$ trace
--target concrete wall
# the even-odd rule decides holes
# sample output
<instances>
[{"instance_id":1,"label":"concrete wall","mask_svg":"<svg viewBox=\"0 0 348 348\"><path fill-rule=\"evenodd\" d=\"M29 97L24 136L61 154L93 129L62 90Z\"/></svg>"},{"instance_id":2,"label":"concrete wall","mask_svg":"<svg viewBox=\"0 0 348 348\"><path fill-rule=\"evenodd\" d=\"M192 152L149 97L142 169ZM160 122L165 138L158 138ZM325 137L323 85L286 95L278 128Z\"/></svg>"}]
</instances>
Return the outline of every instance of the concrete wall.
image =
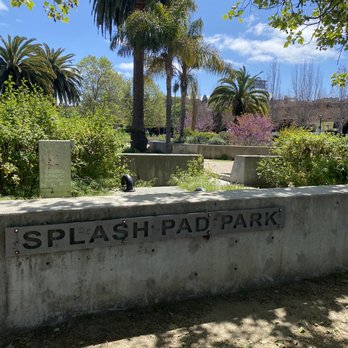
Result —
<instances>
[{"instance_id":1,"label":"concrete wall","mask_svg":"<svg viewBox=\"0 0 348 348\"><path fill-rule=\"evenodd\" d=\"M253 187L271 187L264 179L260 178L257 174L257 170L258 162L262 159L266 157L277 157L275 156L253 155L237 155L235 158L231 173L230 179L231 183L235 183Z\"/></svg>"},{"instance_id":2,"label":"concrete wall","mask_svg":"<svg viewBox=\"0 0 348 348\"><path fill-rule=\"evenodd\" d=\"M216 145L194 144L183 144L173 143L173 153L184 154L201 154L204 158L211 159L219 159L223 158L233 160L236 155L270 155L270 147L266 146L246 146L224 145ZM165 143L158 141L150 141L150 150L154 152L165 152Z\"/></svg>"},{"instance_id":3,"label":"concrete wall","mask_svg":"<svg viewBox=\"0 0 348 348\"><path fill-rule=\"evenodd\" d=\"M222 293L239 289L270 285L274 283L314 277L339 270L346 270L348 266L348 188L344 186L328 186L328 187L231 191L230 192L141 195L133 193L110 197L94 197L0 202L0 330L22 327L31 327L63 320L74 315L96 311L146 305L160 301L174 301L193 296ZM146 242L99 248L57 252L25 256L5 257L5 228L12 226L29 226L159 215L242 209L260 209L274 206L283 208L285 215L284 227L273 231L233 232L207 238L198 237Z\"/></svg>"},{"instance_id":4,"label":"concrete wall","mask_svg":"<svg viewBox=\"0 0 348 348\"><path fill-rule=\"evenodd\" d=\"M127 165L136 180L150 181L154 179L154 186L167 186L171 175L175 173L179 167L179 169L186 170L188 162L199 158L199 155L189 154L179 154L135 153L128 154L122 154L122 158L124 158Z\"/></svg>"}]
</instances>

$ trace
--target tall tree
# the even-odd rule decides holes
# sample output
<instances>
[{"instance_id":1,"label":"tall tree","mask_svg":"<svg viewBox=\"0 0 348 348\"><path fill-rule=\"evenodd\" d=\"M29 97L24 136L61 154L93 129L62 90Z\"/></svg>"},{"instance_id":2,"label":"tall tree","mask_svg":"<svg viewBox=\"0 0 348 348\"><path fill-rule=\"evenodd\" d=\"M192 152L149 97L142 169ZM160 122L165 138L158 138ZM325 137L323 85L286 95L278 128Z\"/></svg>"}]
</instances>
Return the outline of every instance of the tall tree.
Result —
<instances>
[{"instance_id":1,"label":"tall tree","mask_svg":"<svg viewBox=\"0 0 348 348\"><path fill-rule=\"evenodd\" d=\"M227 110L231 110L234 116L239 116L245 113L260 113L266 116L269 106L269 95L267 91L255 88L255 82L258 78L258 75L252 76L247 72L244 65L242 68L219 80L220 85L214 89L209 100L209 105L220 111Z\"/></svg>"},{"instance_id":2,"label":"tall tree","mask_svg":"<svg viewBox=\"0 0 348 348\"><path fill-rule=\"evenodd\" d=\"M292 92L295 99L294 108L294 112L296 116L297 120L297 124L300 126L305 126L308 122L311 117L317 115L312 115L315 108L314 104L311 102L321 98L323 94L322 85L322 78L319 67L315 67L312 62L304 62L296 65L292 73Z\"/></svg>"},{"instance_id":3,"label":"tall tree","mask_svg":"<svg viewBox=\"0 0 348 348\"><path fill-rule=\"evenodd\" d=\"M346 118L347 113L348 113L346 108L345 107L345 103L347 102L348 94L348 86L346 85L342 85L337 87L338 91L337 91L339 102L339 120L338 129L339 133L343 133L343 128L344 122ZM339 73L347 73L347 71L346 67L340 66L338 70Z\"/></svg>"},{"instance_id":4,"label":"tall tree","mask_svg":"<svg viewBox=\"0 0 348 348\"><path fill-rule=\"evenodd\" d=\"M34 43L36 39L28 39L25 37L16 36L12 38L9 34L6 41L1 35L0 38L0 91L3 91L5 87L4 82L11 78L14 83L17 87L26 81L31 85L36 85L43 89L46 94L52 94L53 82L55 75L48 62L40 52L42 52L40 44Z\"/></svg>"},{"instance_id":5,"label":"tall tree","mask_svg":"<svg viewBox=\"0 0 348 348\"><path fill-rule=\"evenodd\" d=\"M198 113L197 104L198 88L198 81L196 77L192 76L189 80L189 85L188 87L190 95L191 103L191 110L192 114L191 123L191 130L195 130L196 128L197 119Z\"/></svg>"},{"instance_id":6,"label":"tall tree","mask_svg":"<svg viewBox=\"0 0 348 348\"><path fill-rule=\"evenodd\" d=\"M280 89L281 83L280 74L280 70L278 61L276 59L271 62L271 63L267 79L268 89L269 94L270 92L270 115L273 121L277 120L275 101L280 99L281 97L281 93Z\"/></svg>"},{"instance_id":7,"label":"tall tree","mask_svg":"<svg viewBox=\"0 0 348 348\"><path fill-rule=\"evenodd\" d=\"M202 20L199 19L194 21L188 21L186 27L186 31L183 49L177 57L178 63L174 70L176 76L180 82L181 100L179 135L180 139L183 139L186 114L186 104L188 92L189 81L193 76L195 71L199 69L204 69L211 72L216 73L224 71L227 67L216 50L211 47L207 42L205 42L202 34L203 24Z\"/></svg>"},{"instance_id":8,"label":"tall tree","mask_svg":"<svg viewBox=\"0 0 348 348\"><path fill-rule=\"evenodd\" d=\"M132 101L130 87L131 89L131 83L128 79L124 79L121 75L117 73L114 69L111 61L105 57L97 57L89 55L83 58L77 65L82 77L82 83L81 88L82 98L81 107L83 111L87 113L90 112L94 114L96 110L102 103L106 104L116 123L124 124L125 120L131 119L131 105Z\"/></svg>"},{"instance_id":9,"label":"tall tree","mask_svg":"<svg viewBox=\"0 0 348 348\"><path fill-rule=\"evenodd\" d=\"M147 141L144 129L144 53L147 45L151 39L151 32L138 27L131 39L126 36L126 21L132 15L134 19L145 16L145 11L147 6L151 5L152 0L90 0L93 5L94 19L97 26L101 29L103 34L108 34L113 41L113 46L119 44L128 43L133 53L133 61L134 65L133 78L133 116L131 130L132 147L141 151L145 151L147 147ZM166 3L166 0L162 0L161 3ZM143 23L146 23L146 17ZM131 20L130 26L133 24Z\"/></svg>"},{"instance_id":10,"label":"tall tree","mask_svg":"<svg viewBox=\"0 0 348 348\"><path fill-rule=\"evenodd\" d=\"M60 48L56 49L50 48L47 44L43 44L43 49L39 51L39 55L42 55L47 61L54 74L53 85L53 95L55 99L61 103L70 104L77 104L80 99L80 93L81 77L77 68L72 64L73 54L68 54L64 55L64 49Z\"/></svg>"},{"instance_id":11,"label":"tall tree","mask_svg":"<svg viewBox=\"0 0 348 348\"><path fill-rule=\"evenodd\" d=\"M186 24L189 14L196 9L194 2L186 0L172 0L166 8L163 7L164 10L159 13L161 18L161 28L164 28L163 42L161 44L161 48L149 57L147 63L149 74L160 74L164 73L166 78L166 152L171 153L172 121L172 81L174 73L174 58L182 53L185 42Z\"/></svg>"}]
</instances>

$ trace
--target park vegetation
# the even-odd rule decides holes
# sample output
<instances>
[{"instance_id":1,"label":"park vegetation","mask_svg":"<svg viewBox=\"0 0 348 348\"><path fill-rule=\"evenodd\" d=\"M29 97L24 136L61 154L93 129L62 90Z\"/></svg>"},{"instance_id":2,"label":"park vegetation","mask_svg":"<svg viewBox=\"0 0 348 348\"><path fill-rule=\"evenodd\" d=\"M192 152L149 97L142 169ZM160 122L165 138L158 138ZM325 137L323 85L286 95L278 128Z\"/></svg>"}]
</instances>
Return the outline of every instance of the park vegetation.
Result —
<instances>
[{"instance_id":1,"label":"park vegetation","mask_svg":"<svg viewBox=\"0 0 348 348\"><path fill-rule=\"evenodd\" d=\"M115 129L114 125L105 115L101 107L95 113L82 117L77 113L70 113L68 118L53 102L52 97L46 95L37 87L29 87L24 84L17 88L11 80L6 83L5 92L0 95L0 191L2 196L30 197L39 196L39 172L38 141L52 139L73 140L74 144L72 151L72 166L73 188L75 194L90 193L110 190L120 186L120 178L124 171L119 155L123 148L127 146L129 139L126 133Z\"/></svg>"},{"instance_id":2,"label":"park vegetation","mask_svg":"<svg viewBox=\"0 0 348 348\"><path fill-rule=\"evenodd\" d=\"M75 66L73 62L74 55L24 37L14 36L0 37L0 190L2 194L29 197L38 195L38 139L72 139L75 143L73 150L73 175L75 192L109 190L118 186L121 173L124 169L119 160L119 153L131 143L132 150L144 152L147 148L147 135L144 128L166 128L166 150L170 153L172 136L176 135L175 141L193 143L249 145L272 145L275 157L261 161L258 171L272 186L320 185L348 183L347 139L327 134L314 135L303 129L283 130L273 144L272 133L273 126L267 113L273 109L269 93L256 87L259 75L251 76L244 66L238 70L225 63L216 51L204 40L202 19L193 19L196 6L193 0L132 1L116 0L91 0L95 24L111 43L110 48L122 56L132 56L134 69L132 81L116 72L108 58L87 56ZM249 0L232 6L227 18L241 17L248 7L277 10L269 20L270 25L287 33L285 46L295 43L305 44L304 30L311 26L319 49L337 46L342 52L348 49L346 32L348 7L345 1L313 0L261 0ZM208 120L199 119L196 102L199 88L196 72L200 68L222 76L218 85L204 101L213 111ZM78 0L53 0L43 2L48 16L58 21L67 21L70 10L78 5ZM185 172L177 173L172 182L180 185L191 180L196 185L194 177L201 177L211 183L210 174L193 165ZM298 72L296 82L299 102L313 99L302 93L305 75L313 82L312 74ZM333 83L343 87L348 78L347 71L343 70L333 76ZM152 78L155 74L166 78L166 95L162 93ZM309 112L306 108L303 113L297 112L297 123L302 127ZM12 6L26 5L30 9L35 1L11 0ZM277 96L276 65L274 71L271 94ZM175 96L180 90L180 99Z\"/></svg>"},{"instance_id":3,"label":"park vegetation","mask_svg":"<svg viewBox=\"0 0 348 348\"><path fill-rule=\"evenodd\" d=\"M276 157L263 159L259 165L258 174L274 187L289 187L296 186L325 185L348 184L348 138L334 135L328 133L314 134L306 130L298 128L284 130L281 132L272 149L272 154Z\"/></svg>"}]
</instances>

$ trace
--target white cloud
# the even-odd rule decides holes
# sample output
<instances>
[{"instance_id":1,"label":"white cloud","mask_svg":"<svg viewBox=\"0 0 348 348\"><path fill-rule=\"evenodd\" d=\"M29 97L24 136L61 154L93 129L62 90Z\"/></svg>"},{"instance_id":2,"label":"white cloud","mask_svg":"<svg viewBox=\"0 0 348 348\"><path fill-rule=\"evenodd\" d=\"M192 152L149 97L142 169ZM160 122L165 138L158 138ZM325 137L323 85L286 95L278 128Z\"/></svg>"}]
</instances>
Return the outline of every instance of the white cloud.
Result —
<instances>
[{"instance_id":1,"label":"white cloud","mask_svg":"<svg viewBox=\"0 0 348 348\"><path fill-rule=\"evenodd\" d=\"M225 59L224 61L227 63L231 64L233 68L237 68L236 67L238 68L243 66L243 63L242 62L238 62L230 59Z\"/></svg>"},{"instance_id":2,"label":"white cloud","mask_svg":"<svg viewBox=\"0 0 348 348\"><path fill-rule=\"evenodd\" d=\"M8 8L2 0L0 0L0 11L8 11Z\"/></svg>"},{"instance_id":3,"label":"white cloud","mask_svg":"<svg viewBox=\"0 0 348 348\"><path fill-rule=\"evenodd\" d=\"M133 63L131 62L127 63L121 63L116 66L119 69L124 71L131 72L133 71Z\"/></svg>"},{"instance_id":4,"label":"white cloud","mask_svg":"<svg viewBox=\"0 0 348 348\"><path fill-rule=\"evenodd\" d=\"M17 23L22 23L24 21L18 18L16 20Z\"/></svg>"},{"instance_id":5,"label":"white cloud","mask_svg":"<svg viewBox=\"0 0 348 348\"><path fill-rule=\"evenodd\" d=\"M254 21L255 23L256 18L255 15L252 14L244 20L245 23L250 26Z\"/></svg>"},{"instance_id":6,"label":"white cloud","mask_svg":"<svg viewBox=\"0 0 348 348\"><path fill-rule=\"evenodd\" d=\"M218 34L205 38L219 50L235 52L249 61L262 62L267 62L276 59L280 62L287 63L299 63L305 60L320 60L334 58L338 56L334 49L329 49L325 51L318 51L314 42L304 45L294 45L284 48L285 38L285 34L278 30L270 27L266 24L262 23L258 23L249 28L245 36L234 37L223 34ZM309 41L311 37L312 32L307 31L304 38Z\"/></svg>"}]
</instances>

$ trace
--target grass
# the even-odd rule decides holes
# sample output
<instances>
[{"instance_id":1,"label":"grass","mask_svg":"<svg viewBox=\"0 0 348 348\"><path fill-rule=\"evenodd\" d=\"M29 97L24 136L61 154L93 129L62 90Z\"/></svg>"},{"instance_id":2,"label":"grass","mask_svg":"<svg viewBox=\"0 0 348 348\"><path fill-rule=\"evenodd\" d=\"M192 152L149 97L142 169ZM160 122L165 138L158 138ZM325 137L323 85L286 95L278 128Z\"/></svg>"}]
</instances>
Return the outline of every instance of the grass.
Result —
<instances>
[{"instance_id":1,"label":"grass","mask_svg":"<svg viewBox=\"0 0 348 348\"><path fill-rule=\"evenodd\" d=\"M202 188L206 191L209 192L221 190L237 190L244 189L247 188L241 185L223 184L218 179L218 175L210 171L203 168L203 158L199 158L199 159L189 162L186 170L177 170L175 174L171 176L170 184L178 186L183 189L187 191L194 191L198 188Z\"/></svg>"}]
</instances>

